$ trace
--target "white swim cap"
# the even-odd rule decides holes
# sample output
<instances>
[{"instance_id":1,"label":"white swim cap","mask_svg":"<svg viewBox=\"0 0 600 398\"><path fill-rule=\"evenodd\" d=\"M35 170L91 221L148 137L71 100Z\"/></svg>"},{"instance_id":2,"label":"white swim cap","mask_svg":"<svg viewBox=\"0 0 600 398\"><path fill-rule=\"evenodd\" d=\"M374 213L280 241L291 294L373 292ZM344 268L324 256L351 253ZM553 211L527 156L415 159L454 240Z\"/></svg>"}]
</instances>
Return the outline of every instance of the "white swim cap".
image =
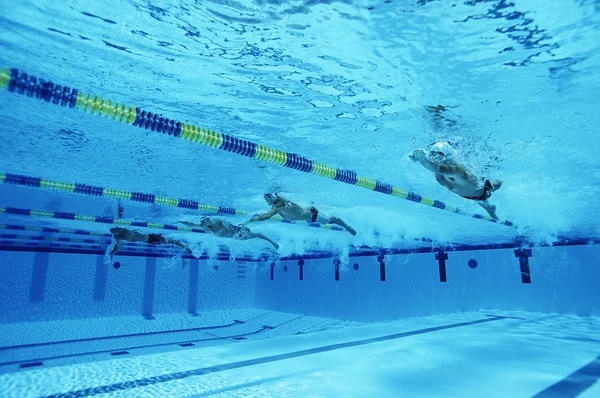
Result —
<instances>
[{"instance_id":1,"label":"white swim cap","mask_svg":"<svg viewBox=\"0 0 600 398\"><path fill-rule=\"evenodd\" d=\"M430 151L440 152L447 156L452 156L454 153L454 148L449 142L445 141L441 141L435 143L431 146Z\"/></svg>"}]
</instances>

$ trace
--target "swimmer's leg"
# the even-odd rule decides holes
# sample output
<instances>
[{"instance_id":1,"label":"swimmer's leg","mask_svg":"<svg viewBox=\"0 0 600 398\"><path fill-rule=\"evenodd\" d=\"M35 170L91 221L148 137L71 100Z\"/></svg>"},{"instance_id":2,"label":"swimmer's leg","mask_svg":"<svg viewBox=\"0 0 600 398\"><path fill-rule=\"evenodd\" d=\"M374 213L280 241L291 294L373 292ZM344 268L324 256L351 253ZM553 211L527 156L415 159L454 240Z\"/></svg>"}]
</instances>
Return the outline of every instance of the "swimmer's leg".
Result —
<instances>
[{"instance_id":1,"label":"swimmer's leg","mask_svg":"<svg viewBox=\"0 0 600 398\"><path fill-rule=\"evenodd\" d=\"M499 220L498 216L496 214L496 207L495 205L491 205L489 202L485 201L478 201L477 203L484 209L485 209L492 219L497 220L495 221Z\"/></svg>"},{"instance_id":2,"label":"swimmer's leg","mask_svg":"<svg viewBox=\"0 0 600 398\"><path fill-rule=\"evenodd\" d=\"M344 221L337 217L331 217L331 220L330 218L329 223L339 225L346 229L346 230L354 236L356 235L356 231L351 227L344 222Z\"/></svg>"},{"instance_id":3,"label":"swimmer's leg","mask_svg":"<svg viewBox=\"0 0 600 398\"><path fill-rule=\"evenodd\" d=\"M248 232L242 237L237 238L235 239L246 240L256 238L262 239L267 241L270 243L277 249L279 248L279 245L271 239L260 233Z\"/></svg>"},{"instance_id":4,"label":"swimmer's leg","mask_svg":"<svg viewBox=\"0 0 600 398\"><path fill-rule=\"evenodd\" d=\"M279 245L275 242L269 238L264 235L259 233L255 233L255 235L256 237L267 241L273 245L276 250L279 248Z\"/></svg>"},{"instance_id":5,"label":"swimmer's leg","mask_svg":"<svg viewBox=\"0 0 600 398\"><path fill-rule=\"evenodd\" d=\"M171 244L182 248L186 250L188 254L192 254L192 250L186 245L176 240L170 239L166 239L164 243L169 244Z\"/></svg>"}]
</instances>

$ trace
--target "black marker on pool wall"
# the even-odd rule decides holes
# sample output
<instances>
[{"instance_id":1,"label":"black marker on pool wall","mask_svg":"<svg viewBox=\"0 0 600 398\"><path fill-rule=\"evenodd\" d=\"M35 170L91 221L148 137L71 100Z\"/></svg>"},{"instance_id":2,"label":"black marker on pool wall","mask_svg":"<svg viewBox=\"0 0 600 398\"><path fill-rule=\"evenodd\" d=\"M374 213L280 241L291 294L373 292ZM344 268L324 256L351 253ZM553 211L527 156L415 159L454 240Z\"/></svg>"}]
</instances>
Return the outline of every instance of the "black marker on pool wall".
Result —
<instances>
[{"instance_id":1,"label":"black marker on pool wall","mask_svg":"<svg viewBox=\"0 0 600 398\"><path fill-rule=\"evenodd\" d=\"M520 268L522 283L531 284L531 277L530 272L529 259L532 255L531 249L518 249L514 251L515 257L518 257L519 259Z\"/></svg>"},{"instance_id":2,"label":"black marker on pool wall","mask_svg":"<svg viewBox=\"0 0 600 398\"><path fill-rule=\"evenodd\" d=\"M473 269L477 268L478 264L477 260L473 258L468 260L468 264L469 268Z\"/></svg>"},{"instance_id":3,"label":"black marker on pool wall","mask_svg":"<svg viewBox=\"0 0 600 398\"><path fill-rule=\"evenodd\" d=\"M298 261L299 271L299 280L303 280L303 271L304 261L303 259L299 259Z\"/></svg>"},{"instance_id":4,"label":"black marker on pool wall","mask_svg":"<svg viewBox=\"0 0 600 398\"><path fill-rule=\"evenodd\" d=\"M336 258L333 260L335 272L335 280L338 281L339 281L339 275L340 277L339 270L341 262L340 259Z\"/></svg>"},{"instance_id":5,"label":"black marker on pool wall","mask_svg":"<svg viewBox=\"0 0 600 398\"><path fill-rule=\"evenodd\" d=\"M380 254L377 258L378 263L379 261L380 267L380 280L385 282L386 278L385 262L385 258L384 254Z\"/></svg>"},{"instance_id":6,"label":"black marker on pool wall","mask_svg":"<svg viewBox=\"0 0 600 398\"><path fill-rule=\"evenodd\" d=\"M435 255L435 259L438 260L439 266L439 270L440 282L447 282L446 267L446 261L448 258L448 254L442 250L440 249Z\"/></svg>"}]
</instances>

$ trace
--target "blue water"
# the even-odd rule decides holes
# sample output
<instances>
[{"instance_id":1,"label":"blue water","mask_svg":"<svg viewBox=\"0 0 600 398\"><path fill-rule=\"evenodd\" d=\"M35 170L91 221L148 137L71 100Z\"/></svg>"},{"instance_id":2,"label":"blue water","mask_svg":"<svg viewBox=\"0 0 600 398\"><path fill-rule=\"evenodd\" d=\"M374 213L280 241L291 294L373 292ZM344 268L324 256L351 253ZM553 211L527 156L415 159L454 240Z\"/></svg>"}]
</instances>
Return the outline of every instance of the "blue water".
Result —
<instances>
[{"instance_id":1,"label":"blue water","mask_svg":"<svg viewBox=\"0 0 600 398\"><path fill-rule=\"evenodd\" d=\"M404 276L415 284L394 285L394 270L416 261L417 257L388 257L388 288L379 293L380 261L371 256L355 270L350 255L359 250L433 248L443 245L509 244L515 240L551 244L565 237L597 240L600 185L600 112L600 0L544 0L228 1L38 1L0 2L0 69L17 68L20 72L191 124L324 163L457 208L468 214L485 214L476 202L459 197L438 184L432 173L408 158L413 151L441 140L456 143L455 159L477 175L504 183L490 198L501 221L509 220L513 227L482 220L153 132L0 89L0 172L178 198L245 211L245 216L222 216L236 225L269 208L262 194L275 191L304 207L315 206L321 213L339 217L356 229L357 234L273 221L248 225L278 243L277 251L263 240L238 241L197 233L141 229L183 241L201 261L182 259L183 251L172 247L150 249L160 257L132 256L145 245L131 245L116 258L121 270L103 256L111 241L108 224L34 216L0 214L0 259L4 305L2 344L27 344L44 338L26 323L47 323L51 341L93 336L95 326L107 335L147 328L115 317L160 313L193 313L190 302L198 303L198 312L260 307L274 312L272 324L287 324L285 312L368 322L415 316L488 309L598 315L592 287L599 275L588 267L595 252L555 252L541 262L534 251L532 278L536 295L523 288L514 253L474 256L483 267L493 263L513 277L494 291L490 275L447 291L438 289L437 264L430 255L422 263L435 266ZM198 222L203 212L104 197L95 197L4 183L0 185L0 208L17 208L174 225L181 220ZM275 278L297 272L297 257L326 252L341 259L342 281L373 266L371 278L341 290L320 282L306 291L293 284L268 287L268 263L221 261L233 257L274 261ZM157 320L159 331L251 318L255 313L220 313L202 320ZM106 319L76 336L64 331L81 327L51 323L90 318ZM429 302L407 297L404 306L394 304L396 288L428 292ZM331 259L315 263L319 273L306 278L332 277ZM316 330L320 321L311 318L306 327L291 327L280 335ZM371 293L362 303L351 293L362 289ZM91 237L65 232L78 229L91 232ZM527 389L530 395L555 381ZM27 226L25 231L6 229L7 225ZM451 258L448 284L455 282ZM567 271L583 269L575 281ZM322 287L330 293L324 298L316 294ZM431 276L437 285L420 285ZM34 228L57 228L60 234ZM68 267L78 270L73 281ZM478 313L460 320L480 319ZM277 261L295 256L292 262Z\"/></svg>"},{"instance_id":2,"label":"blue water","mask_svg":"<svg viewBox=\"0 0 600 398\"><path fill-rule=\"evenodd\" d=\"M503 187L492 196L500 217L518 224L519 230L470 219L315 176L153 134L9 94L3 89L1 96L5 132L2 136L2 171L192 199L205 203L262 212L267 209L261 194L277 190L303 205L313 205L344 218L360 232L354 240L338 236L326 245L394 245L400 235L466 242L509 240L521 232L546 241L559 234L595 235L597 230L595 197L598 193L597 124L599 18L597 1L568 1L550 5L537 1L431 2L405 1L376 3L267 3L189 2L156 4L133 2L50 4L46 2L21 2L3 7L2 64L25 72L179 120L294 153L460 207L471 213L481 212L476 203L459 198L437 184L432 174L407 158L414 149L442 139L460 143L459 158L476 173L505 181ZM282 241L282 250L287 253L320 244L311 238L312 230L265 225L256 228ZM127 203L125 215L171 221L182 213ZM115 213L115 204L107 201L100 210L95 206L86 213ZM64 207L87 202L82 198L58 197ZM373 242L372 231L377 230L389 238ZM441 104L444 110L431 110Z\"/></svg>"}]
</instances>

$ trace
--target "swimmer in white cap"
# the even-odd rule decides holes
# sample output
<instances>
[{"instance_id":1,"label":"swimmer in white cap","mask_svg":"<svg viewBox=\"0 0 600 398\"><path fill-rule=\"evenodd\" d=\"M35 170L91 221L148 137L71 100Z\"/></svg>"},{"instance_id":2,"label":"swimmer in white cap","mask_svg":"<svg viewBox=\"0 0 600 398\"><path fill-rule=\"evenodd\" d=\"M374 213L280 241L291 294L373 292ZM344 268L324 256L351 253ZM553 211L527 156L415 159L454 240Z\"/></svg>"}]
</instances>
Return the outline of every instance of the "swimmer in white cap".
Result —
<instances>
[{"instance_id":1,"label":"swimmer in white cap","mask_svg":"<svg viewBox=\"0 0 600 398\"><path fill-rule=\"evenodd\" d=\"M446 142L439 142L432 145L429 152L422 149L417 149L410 155L410 159L421 164L427 169L435 173L435 176L438 183L461 197L471 200L475 200L494 220L498 220L496 213L496 206L490 204L488 201L493 192L501 187L502 181L490 181L489 179L477 177L461 165L457 164L452 157L454 149L450 143Z\"/></svg>"}]
</instances>

